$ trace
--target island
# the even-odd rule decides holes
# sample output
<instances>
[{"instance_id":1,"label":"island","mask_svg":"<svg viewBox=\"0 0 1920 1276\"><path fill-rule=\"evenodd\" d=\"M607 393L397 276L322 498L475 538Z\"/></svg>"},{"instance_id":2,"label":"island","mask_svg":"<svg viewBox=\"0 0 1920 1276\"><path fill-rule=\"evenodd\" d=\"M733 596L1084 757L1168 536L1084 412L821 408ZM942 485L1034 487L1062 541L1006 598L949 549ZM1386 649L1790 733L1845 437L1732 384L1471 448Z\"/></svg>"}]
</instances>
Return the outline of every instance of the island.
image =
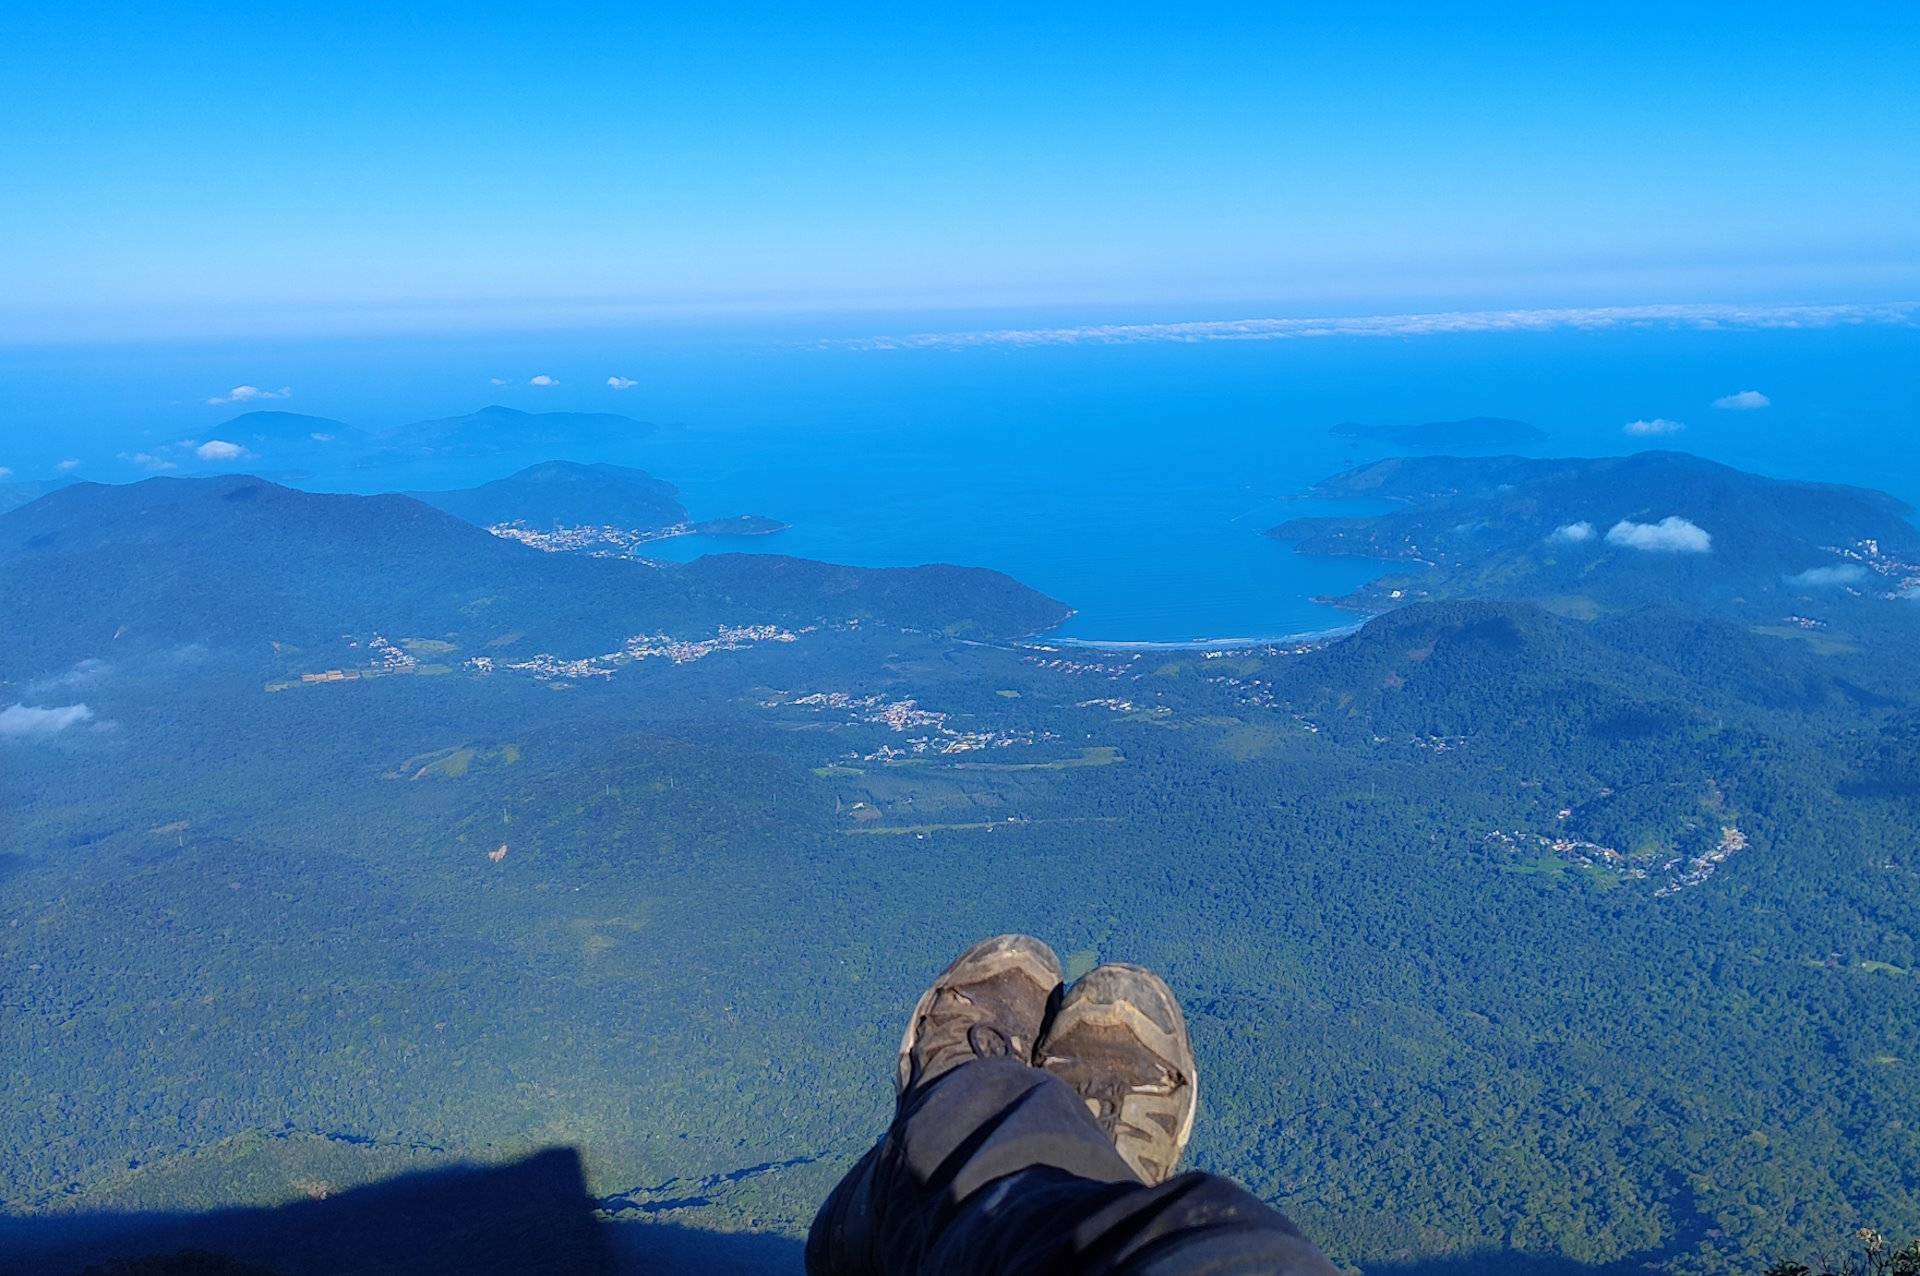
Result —
<instances>
[{"instance_id":1,"label":"island","mask_svg":"<svg viewBox=\"0 0 1920 1276\"><path fill-rule=\"evenodd\" d=\"M1865 488L1767 478L1681 452L1651 451L1625 457L1542 459L1515 457L1393 457L1335 475L1308 490L1312 498L1385 500L1399 507L1372 516L1292 518L1266 532L1306 553L1371 558L1403 566L1347 595L1324 601L1369 615L1425 599L1492 598L1529 601L1583 617L1686 598L1717 612L1796 632L1898 625L1920 595L1920 538L1902 501Z\"/></svg>"}]
</instances>

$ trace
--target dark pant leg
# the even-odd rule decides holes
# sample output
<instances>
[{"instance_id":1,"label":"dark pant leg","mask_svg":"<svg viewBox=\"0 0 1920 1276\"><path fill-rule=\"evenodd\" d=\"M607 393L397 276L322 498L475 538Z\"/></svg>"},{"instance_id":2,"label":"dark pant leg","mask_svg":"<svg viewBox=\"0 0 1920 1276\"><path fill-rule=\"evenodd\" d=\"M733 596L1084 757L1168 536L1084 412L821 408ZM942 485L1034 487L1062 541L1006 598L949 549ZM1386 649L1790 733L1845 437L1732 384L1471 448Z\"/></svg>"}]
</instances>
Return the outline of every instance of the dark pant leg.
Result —
<instances>
[{"instance_id":1,"label":"dark pant leg","mask_svg":"<svg viewBox=\"0 0 1920 1276\"><path fill-rule=\"evenodd\" d=\"M816 1218L806 1249L811 1276L852 1276L881 1272L894 1276L1018 1276L1056 1272L1172 1276L1264 1272L1325 1276L1333 1270L1285 1217L1226 1179L1192 1172L1150 1189L1136 1179L1071 1088L1046 1072L1006 1059L980 1059L961 1066L908 1099L885 1137L838 1186Z\"/></svg>"}]
</instances>

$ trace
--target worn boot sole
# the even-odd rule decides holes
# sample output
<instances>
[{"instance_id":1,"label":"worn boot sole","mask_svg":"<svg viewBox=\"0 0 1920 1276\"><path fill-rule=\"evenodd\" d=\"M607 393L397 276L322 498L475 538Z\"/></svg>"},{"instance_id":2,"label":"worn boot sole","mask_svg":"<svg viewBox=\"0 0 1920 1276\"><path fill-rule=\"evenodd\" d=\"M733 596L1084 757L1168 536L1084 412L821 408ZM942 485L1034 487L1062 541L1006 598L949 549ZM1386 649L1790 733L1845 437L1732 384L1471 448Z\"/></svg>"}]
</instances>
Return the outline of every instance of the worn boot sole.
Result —
<instances>
[{"instance_id":1,"label":"worn boot sole","mask_svg":"<svg viewBox=\"0 0 1920 1276\"><path fill-rule=\"evenodd\" d=\"M1036 1051L1035 1064L1067 1081L1080 1095L1130 1168L1147 1184L1156 1184L1171 1176L1190 1139L1197 1112L1197 1066L1183 1014L1173 993L1158 976L1139 966L1111 963L1088 973L1069 990Z\"/></svg>"},{"instance_id":2,"label":"worn boot sole","mask_svg":"<svg viewBox=\"0 0 1920 1276\"><path fill-rule=\"evenodd\" d=\"M1061 965L1049 946L1030 936L1011 934L982 940L963 953L922 995L909 1018L898 1052L896 1095L955 1066L958 1043L939 1043L943 1057L935 1067L916 1070L914 1058L935 1019L942 1015L967 1015L981 1007L1019 1007L996 1022L971 1022L966 1036L967 1054L973 1057L1009 1056L1031 1065L1036 1040L1061 991Z\"/></svg>"}]
</instances>

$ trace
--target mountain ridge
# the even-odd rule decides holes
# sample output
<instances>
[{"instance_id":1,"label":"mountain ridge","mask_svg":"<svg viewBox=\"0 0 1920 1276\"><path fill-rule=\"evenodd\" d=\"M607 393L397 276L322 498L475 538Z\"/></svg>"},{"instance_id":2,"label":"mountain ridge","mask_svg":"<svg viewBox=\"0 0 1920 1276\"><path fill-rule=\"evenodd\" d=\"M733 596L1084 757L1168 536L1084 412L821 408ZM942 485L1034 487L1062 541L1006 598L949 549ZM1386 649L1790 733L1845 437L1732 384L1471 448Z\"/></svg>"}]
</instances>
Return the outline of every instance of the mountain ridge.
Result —
<instances>
[{"instance_id":1,"label":"mountain ridge","mask_svg":"<svg viewBox=\"0 0 1920 1276\"><path fill-rule=\"evenodd\" d=\"M1065 606L998 572L940 564L886 569L843 567L772 556L724 554L678 565L539 552L404 495L358 496L306 493L243 474L210 478L155 478L128 485L75 484L0 516L0 608L29 619L0 637L0 673L35 673L125 645L198 643L217 648L333 642L345 635L389 632L496 642L512 634L512 649L604 651L639 632L710 633L723 625L863 621L1007 638L1050 628L1071 614Z\"/></svg>"}]
</instances>

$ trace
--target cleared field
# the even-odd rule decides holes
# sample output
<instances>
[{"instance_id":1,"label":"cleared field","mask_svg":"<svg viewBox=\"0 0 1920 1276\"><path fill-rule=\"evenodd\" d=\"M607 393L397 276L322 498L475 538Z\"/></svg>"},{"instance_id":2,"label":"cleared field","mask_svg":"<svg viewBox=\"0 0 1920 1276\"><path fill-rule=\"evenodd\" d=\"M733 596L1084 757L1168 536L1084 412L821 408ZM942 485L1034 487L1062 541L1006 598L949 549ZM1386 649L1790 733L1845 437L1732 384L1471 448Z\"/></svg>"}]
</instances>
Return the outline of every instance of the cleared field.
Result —
<instances>
[{"instance_id":1,"label":"cleared field","mask_svg":"<svg viewBox=\"0 0 1920 1276\"><path fill-rule=\"evenodd\" d=\"M1082 749L1079 757L1039 762L1015 763L953 763L951 769L958 770L1009 772L1062 770L1086 767L1111 765L1125 760L1119 749L1111 746L1090 746Z\"/></svg>"}]
</instances>

